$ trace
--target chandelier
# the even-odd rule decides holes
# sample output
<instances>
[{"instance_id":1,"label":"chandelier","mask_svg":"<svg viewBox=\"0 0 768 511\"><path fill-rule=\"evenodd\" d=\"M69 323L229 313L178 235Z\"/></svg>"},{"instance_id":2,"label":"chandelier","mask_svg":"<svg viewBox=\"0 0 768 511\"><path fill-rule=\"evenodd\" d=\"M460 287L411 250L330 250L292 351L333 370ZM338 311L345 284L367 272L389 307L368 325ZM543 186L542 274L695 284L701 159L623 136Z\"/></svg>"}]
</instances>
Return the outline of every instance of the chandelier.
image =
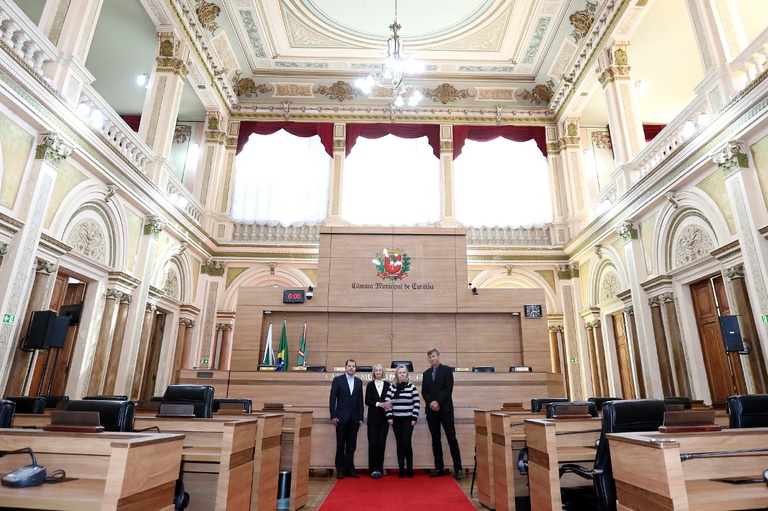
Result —
<instances>
[{"instance_id":1,"label":"chandelier","mask_svg":"<svg viewBox=\"0 0 768 511\"><path fill-rule=\"evenodd\" d=\"M412 85L404 85L403 80L406 75L420 72L423 66L408 58L402 51L402 46L398 32L402 27L397 21L397 0L395 0L395 21L389 27L393 35L387 41L387 56L381 67L381 71L356 80L354 85L365 94L370 94L374 88L381 88L391 91L395 106L403 106L406 100L409 106L415 106L424 96Z\"/></svg>"}]
</instances>

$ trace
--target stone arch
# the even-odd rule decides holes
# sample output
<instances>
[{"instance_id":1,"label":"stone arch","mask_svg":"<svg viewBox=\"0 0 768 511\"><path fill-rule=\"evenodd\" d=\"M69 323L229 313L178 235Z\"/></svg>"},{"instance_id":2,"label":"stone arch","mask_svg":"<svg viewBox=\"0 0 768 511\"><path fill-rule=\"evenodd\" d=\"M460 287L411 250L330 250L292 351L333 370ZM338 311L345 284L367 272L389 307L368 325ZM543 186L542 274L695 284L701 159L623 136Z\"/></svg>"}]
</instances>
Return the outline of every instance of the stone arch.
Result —
<instances>
[{"instance_id":1,"label":"stone arch","mask_svg":"<svg viewBox=\"0 0 768 511\"><path fill-rule=\"evenodd\" d=\"M156 267L153 271L151 279L152 285L166 292L166 297L181 303L191 303L193 279L190 257L186 252L184 243L167 243L159 255L157 261L165 261L165 263Z\"/></svg>"},{"instance_id":2,"label":"stone arch","mask_svg":"<svg viewBox=\"0 0 768 511\"><path fill-rule=\"evenodd\" d=\"M277 265L273 271L269 264L264 264L252 268L237 276L228 286L225 295L222 310L235 311L237 304L237 299L238 291L241 286L276 287L301 287L305 288L313 284L309 277L295 267L284 265Z\"/></svg>"},{"instance_id":3,"label":"stone arch","mask_svg":"<svg viewBox=\"0 0 768 511\"><path fill-rule=\"evenodd\" d=\"M103 185L95 185L89 181L74 188L52 219L50 230L52 234L73 247L75 251L115 269L123 269L126 259L126 245L128 241L127 221L121 204L114 198L107 200L110 191ZM72 207L65 207L69 204L76 205Z\"/></svg>"},{"instance_id":4,"label":"stone arch","mask_svg":"<svg viewBox=\"0 0 768 511\"><path fill-rule=\"evenodd\" d=\"M534 272L516 268L509 270L505 268L498 268L480 272L473 280L477 288L514 288L533 289L540 288L544 290L546 306L548 313L558 313L558 301L551 283L547 282L542 276Z\"/></svg>"}]
</instances>

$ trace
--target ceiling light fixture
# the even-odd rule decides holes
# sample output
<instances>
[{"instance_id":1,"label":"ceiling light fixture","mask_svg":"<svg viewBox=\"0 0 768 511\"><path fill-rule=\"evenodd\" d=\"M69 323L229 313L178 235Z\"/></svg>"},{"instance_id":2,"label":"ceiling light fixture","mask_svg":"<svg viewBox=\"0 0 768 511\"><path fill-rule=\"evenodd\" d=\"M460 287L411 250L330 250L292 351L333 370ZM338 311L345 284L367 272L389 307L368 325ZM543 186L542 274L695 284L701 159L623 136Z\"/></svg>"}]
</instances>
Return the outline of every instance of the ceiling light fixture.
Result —
<instances>
[{"instance_id":1,"label":"ceiling light fixture","mask_svg":"<svg viewBox=\"0 0 768 511\"><path fill-rule=\"evenodd\" d=\"M409 58L402 52L402 46L398 32L402 27L397 21L397 0L395 0L395 21L389 27L393 34L387 41L387 56L381 67L381 72L368 75L355 81L355 86L365 94L370 94L376 87L390 90L395 106L403 106L407 99L409 106L415 106L424 96L412 85L404 85L403 80L406 75L420 72L424 67Z\"/></svg>"},{"instance_id":2,"label":"ceiling light fixture","mask_svg":"<svg viewBox=\"0 0 768 511\"><path fill-rule=\"evenodd\" d=\"M142 86L148 85L147 84L149 80L149 75L148 73L144 73L140 75L139 75L136 80L137 85Z\"/></svg>"}]
</instances>

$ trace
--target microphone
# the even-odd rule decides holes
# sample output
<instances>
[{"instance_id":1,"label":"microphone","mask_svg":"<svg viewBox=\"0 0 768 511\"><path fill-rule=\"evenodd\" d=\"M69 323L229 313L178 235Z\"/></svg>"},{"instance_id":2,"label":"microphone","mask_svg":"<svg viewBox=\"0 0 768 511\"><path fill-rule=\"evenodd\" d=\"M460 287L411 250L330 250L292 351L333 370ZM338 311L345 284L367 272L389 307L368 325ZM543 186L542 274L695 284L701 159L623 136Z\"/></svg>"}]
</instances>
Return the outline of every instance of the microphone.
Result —
<instances>
[{"instance_id":1,"label":"microphone","mask_svg":"<svg viewBox=\"0 0 768 511\"><path fill-rule=\"evenodd\" d=\"M0 485L11 487L18 488L39 486L46 482L47 473L45 467L38 465L32 449L28 447L23 448L11 451L0 451L0 457L7 455L27 452L31 456L32 464L18 468L7 474L0 479Z\"/></svg>"}]
</instances>

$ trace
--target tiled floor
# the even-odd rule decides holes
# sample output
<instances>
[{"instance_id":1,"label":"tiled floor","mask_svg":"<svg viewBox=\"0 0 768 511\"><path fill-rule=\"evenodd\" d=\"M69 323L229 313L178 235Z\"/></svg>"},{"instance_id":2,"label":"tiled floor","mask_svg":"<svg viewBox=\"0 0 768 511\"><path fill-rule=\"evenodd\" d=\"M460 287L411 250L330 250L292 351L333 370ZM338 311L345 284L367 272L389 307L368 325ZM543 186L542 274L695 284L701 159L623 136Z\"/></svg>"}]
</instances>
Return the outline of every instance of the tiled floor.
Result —
<instances>
[{"instance_id":1,"label":"tiled floor","mask_svg":"<svg viewBox=\"0 0 768 511\"><path fill-rule=\"evenodd\" d=\"M302 508L302 511L317 511L328 494L336 481L335 475L331 476L326 475L325 471L316 471L309 479L309 495L307 507ZM472 473L464 476L464 479L457 482L477 510L483 510L488 509L478 503L476 484L474 490L474 497L470 497L470 489L472 481Z\"/></svg>"}]
</instances>

